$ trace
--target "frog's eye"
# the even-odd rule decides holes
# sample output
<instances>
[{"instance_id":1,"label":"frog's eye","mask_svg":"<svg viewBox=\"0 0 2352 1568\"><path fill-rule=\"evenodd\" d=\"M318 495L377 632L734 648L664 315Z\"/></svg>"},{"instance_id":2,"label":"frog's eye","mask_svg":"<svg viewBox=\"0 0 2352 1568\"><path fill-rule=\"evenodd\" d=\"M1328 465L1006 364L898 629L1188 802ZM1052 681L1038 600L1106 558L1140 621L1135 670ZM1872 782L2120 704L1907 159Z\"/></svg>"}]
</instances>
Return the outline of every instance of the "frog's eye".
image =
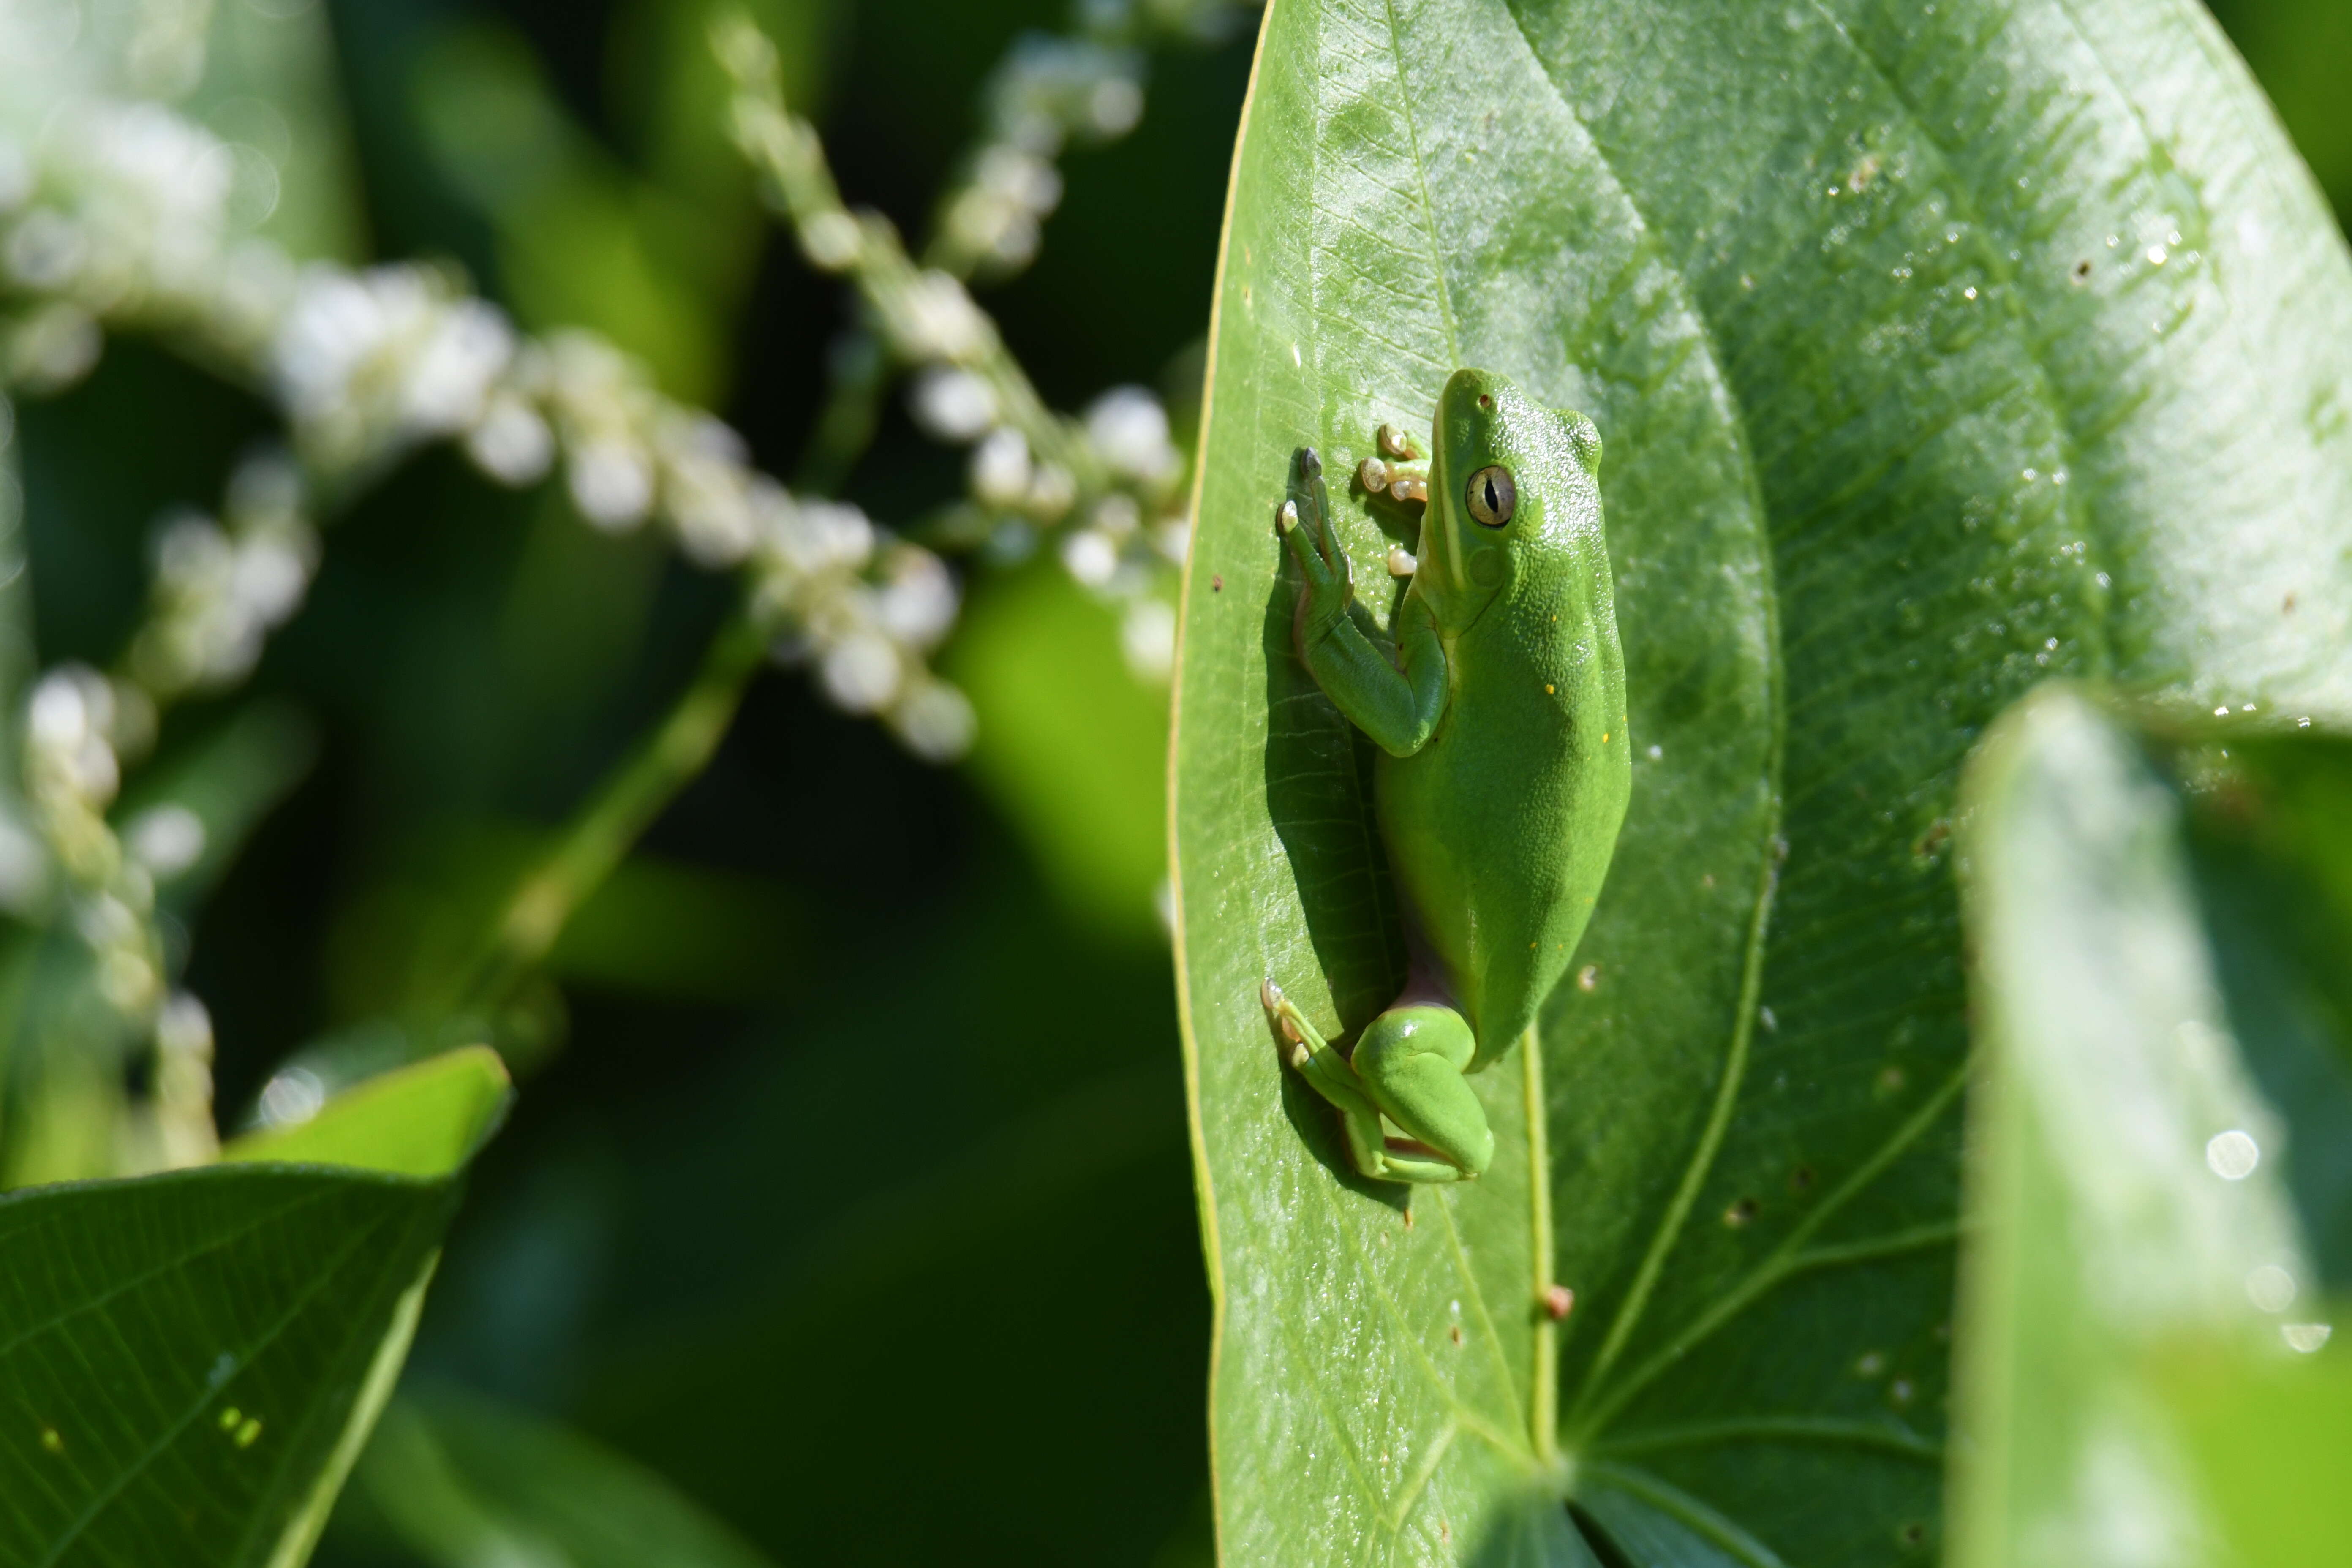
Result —
<instances>
[{"instance_id":1,"label":"frog's eye","mask_svg":"<svg viewBox=\"0 0 2352 1568\"><path fill-rule=\"evenodd\" d=\"M1466 504L1473 518L1483 526L1498 529L1510 521L1516 507L1516 485L1510 471L1502 466L1488 466L1471 476L1466 489Z\"/></svg>"}]
</instances>

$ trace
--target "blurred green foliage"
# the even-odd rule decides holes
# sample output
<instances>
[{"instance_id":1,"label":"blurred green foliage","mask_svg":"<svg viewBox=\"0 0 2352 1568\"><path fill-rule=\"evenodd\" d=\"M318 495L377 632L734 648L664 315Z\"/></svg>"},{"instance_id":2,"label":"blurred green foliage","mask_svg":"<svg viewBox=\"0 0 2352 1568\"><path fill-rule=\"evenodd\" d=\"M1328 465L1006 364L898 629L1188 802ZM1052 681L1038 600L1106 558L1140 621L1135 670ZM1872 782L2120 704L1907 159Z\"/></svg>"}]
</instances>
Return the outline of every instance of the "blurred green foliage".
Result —
<instances>
[{"instance_id":1,"label":"blurred green foliage","mask_svg":"<svg viewBox=\"0 0 2352 1568\"><path fill-rule=\"evenodd\" d=\"M962 770L937 772L815 700L798 675L761 677L719 757L563 935L541 1005L551 1050L478 1167L416 1343L411 1382L445 1392L399 1407L319 1561L383 1565L455 1560L481 1526L561 1540L569 1525L530 1514L533 1465L595 1473L640 1520L709 1508L712 1562L1184 1564L1209 1557L1203 1403L1207 1321L1164 942L1151 906L1161 870L1165 691L1127 675L1114 621L1051 570L979 568L948 668L978 704L982 741ZM289 1053L403 1005L693 669L727 593L654 543L583 531L555 488L499 494L444 452L415 461L337 521L316 590L244 693L173 714L149 789L237 816L214 839L250 844L193 872L173 931L217 1023L225 1126ZM277 238L307 255L450 256L530 327L589 324L649 361L667 389L721 409L771 471L790 472L816 411L845 295L775 242L715 123L720 87L702 38L713 0L331 0L336 90L265 104L229 87L193 108L209 123L285 156ZM1048 399L1071 408L1114 383L1194 379L1249 38L1161 58L1136 134L1065 160L1068 193L1036 267L985 299ZM270 426L257 405L170 355L124 340L70 395L20 406L40 645L47 658L110 657L138 613L147 531L164 509L216 495L226 461ZM919 233L992 64L1022 29L1062 25L1061 0L759 0L797 103L814 108L846 192ZM2214 0L2337 205L2352 213L2352 15L2336 0ZM959 490L960 458L919 436L895 402L848 489L878 518L907 521ZM512 1484L471 1472L438 1537L394 1517L488 1440L512 1460Z\"/></svg>"},{"instance_id":2,"label":"blurred green foliage","mask_svg":"<svg viewBox=\"0 0 2352 1568\"><path fill-rule=\"evenodd\" d=\"M476 1173L411 1359L413 1384L472 1390L471 1404L398 1404L319 1562L430 1563L485 1517L522 1539L564 1539L517 1493L440 1504L444 1534L385 1523L433 1480L420 1430L454 1454L453 1408L515 1438L517 1475L547 1455L593 1468L646 1509L699 1504L774 1562L1188 1563L1208 1552L1202 1391L1208 1330L1164 941L1157 917L1166 691L1127 672L1115 618L1045 565L974 571L952 668L975 695L985 741L964 769L940 772L819 701L796 672L760 677L720 755L565 931L538 996L551 1047ZM247 690L173 714L151 776L238 766L268 774L237 798L279 803L188 922L189 979L215 1016L221 1121L236 1127L276 1065L323 1039L362 1055L425 992L524 864L688 679L729 593L650 541L583 530L556 485L509 497L432 452L335 518L320 580ZM725 414L771 472L793 470L849 301L779 244L721 131L705 0L499 5L354 0L330 5L341 100L278 105L320 188L290 245L318 255L451 257L529 328L589 324L649 361L665 386ZM987 299L1049 399L1072 408L1119 381L1153 384L1201 334L1249 39L1166 57L1136 134L1064 161L1070 194L1034 272ZM225 462L269 427L261 407L166 353L125 339L71 395L21 408L43 655L107 659L138 616L148 530L162 510L217 494ZM787 89L818 112L847 192L918 234L976 118L982 77L1023 29L1064 26L1060 4L765 1L754 10L783 47ZM901 525L961 490L961 458L919 436L895 398L848 496ZM106 460L135 429L141 461Z\"/></svg>"}]
</instances>

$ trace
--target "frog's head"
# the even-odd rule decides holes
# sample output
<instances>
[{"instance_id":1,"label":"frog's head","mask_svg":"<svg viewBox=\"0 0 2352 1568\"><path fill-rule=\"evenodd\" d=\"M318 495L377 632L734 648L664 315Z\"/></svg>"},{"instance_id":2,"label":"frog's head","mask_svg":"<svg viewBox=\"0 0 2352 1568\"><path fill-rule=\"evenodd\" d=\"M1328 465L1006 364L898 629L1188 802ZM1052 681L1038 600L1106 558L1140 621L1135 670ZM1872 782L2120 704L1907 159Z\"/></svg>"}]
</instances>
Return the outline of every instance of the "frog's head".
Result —
<instances>
[{"instance_id":1,"label":"frog's head","mask_svg":"<svg viewBox=\"0 0 2352 1568\"><path fill-rule=\"evenodd\" d=\"M1543 408L1507 377L1466 368L1453 374L1441 395L1434 424L1429 500L1421 534L1416 587L1445 629L1462 632L1512 583L1545 559L1574 558L1603 549L1597 474L1602 444L1595 426L1586 416Z\"/></svg>"}]
</instances>

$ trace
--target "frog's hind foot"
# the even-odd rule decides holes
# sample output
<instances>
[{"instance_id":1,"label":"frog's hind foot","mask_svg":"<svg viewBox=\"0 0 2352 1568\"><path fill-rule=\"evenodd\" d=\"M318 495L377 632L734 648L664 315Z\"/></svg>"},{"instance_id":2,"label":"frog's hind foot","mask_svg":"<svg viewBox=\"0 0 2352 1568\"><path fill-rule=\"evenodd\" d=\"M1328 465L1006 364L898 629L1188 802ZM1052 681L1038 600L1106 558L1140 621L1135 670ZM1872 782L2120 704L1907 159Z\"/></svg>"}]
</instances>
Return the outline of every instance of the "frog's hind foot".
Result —
<instances>
[{"instance_id":1,"label":"frog's hind foot","mask_svg":"<svg viewBox=\"0 0 2352 1568\"><path fill-rule=\"evenodd\" d=\"M1315 1051L1328 1047L1276 982L1269 978L1262 983L1260 999L1289 1047L1285 1056L1292 1067L1303 1070Z\"/></svg>"}]
</instances>

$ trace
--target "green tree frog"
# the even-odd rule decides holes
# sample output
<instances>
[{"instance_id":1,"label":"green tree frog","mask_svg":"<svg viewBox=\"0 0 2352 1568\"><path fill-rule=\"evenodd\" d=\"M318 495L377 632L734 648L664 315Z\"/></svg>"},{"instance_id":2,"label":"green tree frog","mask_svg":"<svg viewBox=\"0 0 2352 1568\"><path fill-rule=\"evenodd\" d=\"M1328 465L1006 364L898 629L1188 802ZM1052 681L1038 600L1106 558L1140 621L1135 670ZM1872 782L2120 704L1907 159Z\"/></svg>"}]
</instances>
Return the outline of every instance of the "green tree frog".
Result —
<instances>
[{"instance_id":1,"label":"green tree frog","mask_svg":"<svg viewBox=\"0 0 2352 1568\"><path fill-rule=\"evenodd\" d=\"M1307 448L1277 525L1303 576L1294 627L1300 656L1337 707L1377 744L1374 810L1404 904L1412 971L1404 991L1343 1056L1269 978L1262 994L1304 1079L1341 1112L1351 1162L1366 1177L1412 1184L1475 1179L1492 1161L1495 1138L1465 1076L1498 1058L1528 1028L1576 952L1609 866L1632 789L1624 677L1597 480L1601 441L1589 418L1542 407L1505 376L1463 369L1442 390L1425 470L1408 442L1383 426L1379 444L1397 463L1367 458L1360 475L1366 487L1426 503L1415 556L1391 552L1391 573L1412 578L1386 637L1354 596L1349 562L1332 530L1320 460Z\"/></svg>"}]
</instances>

